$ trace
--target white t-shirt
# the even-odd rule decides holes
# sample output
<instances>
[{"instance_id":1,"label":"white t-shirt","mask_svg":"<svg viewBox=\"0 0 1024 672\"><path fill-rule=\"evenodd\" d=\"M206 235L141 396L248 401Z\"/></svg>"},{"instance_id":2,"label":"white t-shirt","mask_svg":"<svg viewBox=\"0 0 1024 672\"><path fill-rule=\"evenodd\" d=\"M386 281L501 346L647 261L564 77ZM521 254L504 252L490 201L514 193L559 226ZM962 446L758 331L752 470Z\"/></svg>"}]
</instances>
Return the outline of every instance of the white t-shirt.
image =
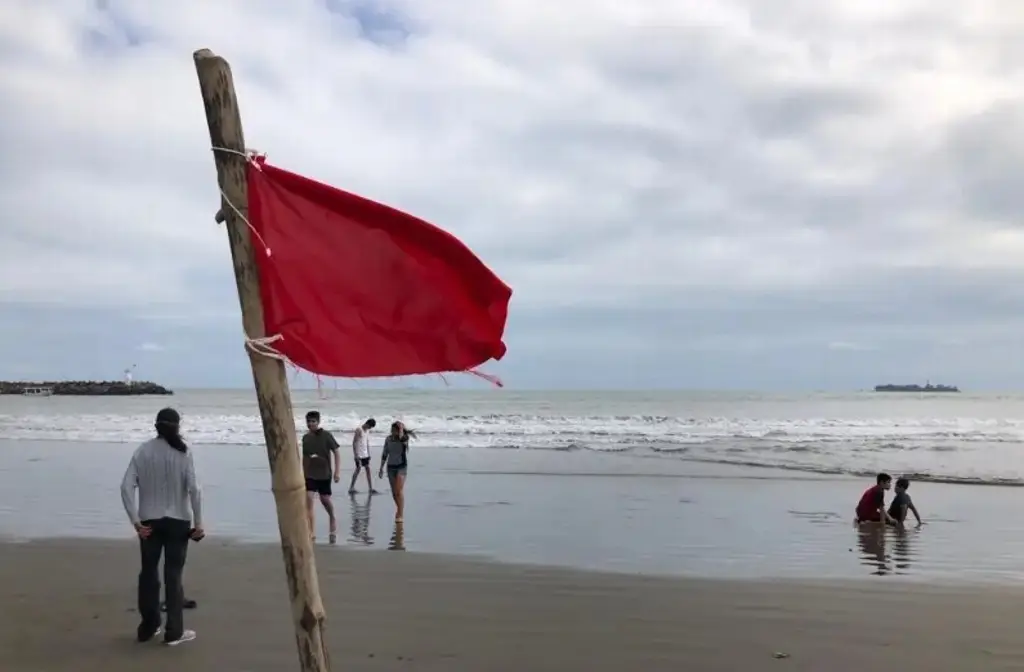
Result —
<instances>
[{"instance_id":1,"label":"white t-shirt","mask_svg":"<svg viewBox=\"0 0 1024 672\"><path fill-rule=\"evenodd\" d=\"M368 431L361 427L360 427L355 430L353 437L353 447L355 458L369 458L370 456Z\"/></svg>"}]
</instances>

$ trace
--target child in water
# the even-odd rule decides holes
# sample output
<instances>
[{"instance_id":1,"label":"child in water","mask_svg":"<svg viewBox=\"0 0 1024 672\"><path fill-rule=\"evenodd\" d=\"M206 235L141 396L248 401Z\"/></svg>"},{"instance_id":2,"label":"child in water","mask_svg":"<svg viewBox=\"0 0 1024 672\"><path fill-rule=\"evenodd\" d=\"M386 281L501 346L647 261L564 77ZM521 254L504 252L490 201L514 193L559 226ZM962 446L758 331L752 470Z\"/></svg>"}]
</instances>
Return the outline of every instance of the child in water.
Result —
<instances>
[{"instance_id":1,"label":"child in water","mask_svg":"<svg viewBox=\"0 0 1024 672\"><path fill-rule=\"evenodd\" d=\"M865 523L878 523L895 524L895 520L888 513L884 505L884 493L891 487L892 477L887 473L882 472L876 475L876 484L864 491L857 505L854 524L859 525Z\"/></svg>"},{"instance_id":2,"label":"child in water","mask_svg":"<svg viewBox=\"0 0 1024 672\"><path fill-rule=\"evenodd\" d=\"M902 526L905 522L908 510L914 514L918 525L922 525L922 520L907 491L909 487L909 480L905 478L900 478L896 481L895 488L895 494L888 511L889 516L895 521L897 525Z\"/></svg>"}]
</instances>

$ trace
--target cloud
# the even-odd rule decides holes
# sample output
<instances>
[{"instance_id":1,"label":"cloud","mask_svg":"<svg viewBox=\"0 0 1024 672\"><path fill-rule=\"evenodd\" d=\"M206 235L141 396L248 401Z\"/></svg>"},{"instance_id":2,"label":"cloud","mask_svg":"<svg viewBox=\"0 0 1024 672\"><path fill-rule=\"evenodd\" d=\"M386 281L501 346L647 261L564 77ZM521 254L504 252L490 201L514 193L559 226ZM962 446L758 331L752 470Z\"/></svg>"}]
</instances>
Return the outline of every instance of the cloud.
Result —
<instances>
[{"instance_id":1,"label":"cloud","mask_svg":"<svg viewBox=\"0 0 1024 672\"><path fill-rule=\"evenodd\" d=\"M161 352L165 351L165 347L159 344L151 342L147 342L137 346L137 350L144 352L155 353Z\"/></svg>"},{"instance_id":2,"label":"cloud","mask_svg":"<svg viewBox=\"0 0 1024 672\"><path fill-rule=\"evenodd\" d=\"M5 324L11 310L115 317L135 330L131 342L177 343L217 333L233 365L214 360L215 377L247 383L230 259L224 231L212 221L219 199L191 52L208 46L232 63L248 142L275 163L421 215L460 236L514 287L508 358L497 370L523 385L571 385L850 386L867 377L962 375L985 386L1013 378L999 358L1019 360L1012 344L1022 322L1024 233L1015 219L1024 205L1013 179L1024 158L1024 58L1017 44L1024 16L1010 0L798 3L791 0L723 0L713 3L451 0L298 0L286 6L266 0L162 3L9 0L0 7L0 303ZM836 344L872 344L849 364L819 364L823 352L843 356ZM29 359L46 357L38 338ZM191 362L187 375L208 376Z\"/></svg>"},{"instance_id":3,"label":"cloud","mask_svg":"<svg viewBox=\"0 0 1024 672\"><path fill-rule=\"evenodd\" d=\"M829 350L837 351L860 352L870 351L876 349L872 346L867 344L840 341L829 342L827 346Z\"/></svg>"}]
</instances>

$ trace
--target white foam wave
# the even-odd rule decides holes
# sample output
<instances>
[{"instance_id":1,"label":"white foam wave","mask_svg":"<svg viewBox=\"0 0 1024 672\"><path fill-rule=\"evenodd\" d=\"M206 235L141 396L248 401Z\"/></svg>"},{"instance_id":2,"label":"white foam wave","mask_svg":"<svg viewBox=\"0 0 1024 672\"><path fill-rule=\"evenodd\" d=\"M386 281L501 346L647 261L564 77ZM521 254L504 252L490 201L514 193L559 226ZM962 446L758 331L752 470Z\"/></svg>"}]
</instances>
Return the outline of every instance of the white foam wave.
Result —
<instances>
[{"instance_id":1,"label":"white foam wave","mask_svg":"<svg viewBox=\"0 0 1024 672\"><path fill-rule=\"evenodd\" d=\"M539 447L581 442L592 448L621 443L685 445L701 444L726 439L755 439L783 444L863 441L878 442L1024 442L1024 420L962 418L940 419L801 419L677 418L657 416L555 416L521 415L444 416L412 415L401 418L407 425L416 429L428 446L473 447L510 443ZM151 415L98 414L36 415L0 415L0 438L114 442L140 441L153 432ZM184 417L184 429L192 442L203 444L262 444L263 438L259 415L197 414ZM334 417L325 425L337 431L349 431L363 419L359 416ZM305 426L301 415L295 417L296 432Z\"/></svg>"},{"instance_id":2,"label":"white foam wave","mask_svg":"<svg viewBox=\"0 0 1024 672\"><path fill-rule=\"evenodd\" d=\"M761 419L716 417L692 418L641 415L623 416L556 416L509 414L481 415L411 415L400 418L417 431L423 448L581 450L623 453L648 453L676 459L733 463L815 471L865 472L880 468L898 472L934 475L938 477L999 480L1024 478L1024 420L972 418ZM152 435L152 415L90 414L52 414L0 415L0 438L19 440L62 440L80 442L138 442ZM184 416L184 430L189 441L199 445L238 444L262 445L263 437L259 415L200 413ZM354 415L330 417L325 426L346 433L363 419ZM301 414L295 417L296 432L304 426ZM384 426L391 418L377 418Z\"/></svg>"}]
</instances>

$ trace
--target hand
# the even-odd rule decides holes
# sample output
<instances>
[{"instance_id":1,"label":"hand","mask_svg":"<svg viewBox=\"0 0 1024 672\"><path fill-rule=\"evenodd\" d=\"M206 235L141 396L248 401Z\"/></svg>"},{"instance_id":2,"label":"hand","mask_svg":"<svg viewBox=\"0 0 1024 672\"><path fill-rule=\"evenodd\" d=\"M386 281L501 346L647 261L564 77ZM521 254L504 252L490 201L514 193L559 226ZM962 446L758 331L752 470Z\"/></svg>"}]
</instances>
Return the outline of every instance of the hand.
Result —
<instances>
[{"instance_id":1,"label":"hand","mask_svg":"<svg viewBox=\"0 0 1024 672\"><path fill-rule=\"evenodd\" d=\"M379 469L378 474L378 479L382 479L383 477L383 467Z\"/></svg>"},{"instance_id":2,"label":"hand","mask_svg":"<svg viewBox=\"0 0 1024 672\"><path fill-rule=\"evenodd\" d=\"M340 473L336 472L333 476L333 480L335 484L340 482Z\"/></svg>"},{"instance_id":3,"label":"hand","mask_svg":"<svg viewBox=\"0 0 1024 672\"><path fill-rule=\"evenodd\" d=\"M152 532L152 528L141 523L134 524L134 528L137 534L140 539L146 539L150 536Z\"/></svg>"},{"instance_id":4,"label":"hand","mask_svg":"<svg viewBox=\"0 0 1024 672\"><path fill-rule=\"evenodd\" d=\"M197 526L192 529L190 533L190 538L195 541L201 541L205 536L205 531L203 527Z\"/></svg>"}]
</instances>

